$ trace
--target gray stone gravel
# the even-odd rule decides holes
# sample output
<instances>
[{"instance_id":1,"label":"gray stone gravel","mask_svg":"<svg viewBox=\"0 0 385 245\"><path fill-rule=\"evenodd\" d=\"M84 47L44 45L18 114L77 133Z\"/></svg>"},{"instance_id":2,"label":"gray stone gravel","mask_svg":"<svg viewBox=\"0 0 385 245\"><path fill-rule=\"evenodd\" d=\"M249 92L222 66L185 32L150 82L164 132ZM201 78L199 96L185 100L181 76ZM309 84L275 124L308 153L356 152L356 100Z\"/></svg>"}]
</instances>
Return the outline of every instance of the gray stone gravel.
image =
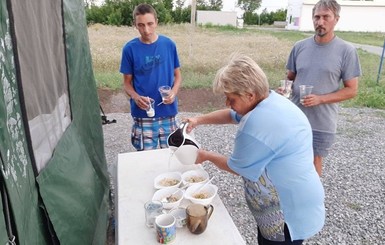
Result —
<instances>
[{"instance_id":1,"label":"gray stone gravel","mask_svg":"<svg viewBox=\"0 0 385 245\"><path fill-rule=\"evenodd\" d=\"M384 215L385 207L385 177L384 173L385 151L385 111L365 108L341 108L338 124L338 132L334 146L329 155L324 161L324 170L322 179L326 194L326 222L322 231L318 234L305 242L306 245L320 244L324 245L335 244L357 245L366 244L370 245L385 244L385 219ZM219 170L207 163L203 165L211 176L217 176L213 181L219 188L219 194L245 241L251 245L257 244L256 225L250 213L244 200L242 182L240 178ZM105 151L109 170L111 174L111 182L112 196L114 196L114 190L115 168L118 154L131 151L130 138L131 118L129 114L114 113L116 114L107 114L108 119L117 119L117 124L103 125L105 144ZM204 148L229 155L233 146L233 139L236 129L235 125L221 126L200 126L195 131L196 138ZM179 113L179 118L197 115L190 113ZM112 216L114 206L112 201ZM111 238L109 244L114 244Z\"/></svg>"}]
</instances>

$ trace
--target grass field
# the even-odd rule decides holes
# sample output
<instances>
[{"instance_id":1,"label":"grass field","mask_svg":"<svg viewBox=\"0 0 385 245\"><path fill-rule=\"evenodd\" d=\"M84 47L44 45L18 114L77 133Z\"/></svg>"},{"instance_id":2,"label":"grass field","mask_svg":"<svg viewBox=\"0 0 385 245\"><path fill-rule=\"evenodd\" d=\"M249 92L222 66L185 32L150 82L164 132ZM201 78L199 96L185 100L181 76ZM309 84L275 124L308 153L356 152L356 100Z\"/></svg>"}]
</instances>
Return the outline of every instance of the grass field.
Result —
<instances>
[{"instance_id":1,"label":"grass field","mask_svg":"<svg viewBox=\"0 0 385 245\"><path fill-rule=\"evenodd\" d=\"M279 80L285 77L285 66L288 55L294 43L299 40L312 34L312 32L307 33L274 29L260 29L252 28L238 29L226 27L198 27L192 28L189 24L183 25L158 26L158 33L168 36L176 42L181 62L183 81L182 88L195 88L210 87L217 69L222 66L233 52L245 53L255 59L268 76L271 87L276 87ZM125 43L138 35L138 31L131 27L104 26L97 24L89 27L88 29L94 72L98 87L107 87L113 89L121 89L122 83L122 76L119 72L119 68L122 48ZM385 64L383 66L378 85L377 78L380 62L380 56L359 50L359 53L363 74L360 80L359 95L351 100L344 102L344 106L352 106L359 107L364 106L385 109ZM337 35L348 41L363 44L368 44L383 47L385 33L364 33L338 32Z\"/></svg>"}]
</instances>

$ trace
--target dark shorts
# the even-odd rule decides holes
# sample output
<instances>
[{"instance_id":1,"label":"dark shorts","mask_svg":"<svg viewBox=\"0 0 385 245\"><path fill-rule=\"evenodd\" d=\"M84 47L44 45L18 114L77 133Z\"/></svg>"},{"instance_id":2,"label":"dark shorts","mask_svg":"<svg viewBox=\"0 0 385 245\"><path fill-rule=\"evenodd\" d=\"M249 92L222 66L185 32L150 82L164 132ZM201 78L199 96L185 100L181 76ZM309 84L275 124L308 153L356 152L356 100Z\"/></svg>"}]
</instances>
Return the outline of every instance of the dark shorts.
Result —
<instances>
[{"instance_id":1,"label":"dark shorts","mask_svg":"<svg viewBox=\"0 0 385 245\"><path fill-rule=\"evenodd\" d=\"M285 223L284 228L285 241L280 242L278 241L271 241L264 238L261 233L259 229L258 227L258 244L261 245L301 245L303 242L303 240L297 240L291 241L291 237L287 226Z\"/></svg>"},{"instance_id":2,"label":"dark shorts","mask_svg":"<svg viewBox=\"0 0 385 245\"><path fill-rule=\"evenodd\" d=\"M144 150L157 149L158 145L162 148L168 148L167 139L170 134L177 129L175 117L163 117L161 118L133 118L134 123L132 127L131 138L131 142L135 149L139 151Z\"/></svg>"},{"instance_id":3,"label":"dark shorts","mask_svg":"<svg viewBox=\"0 0 385 245\"><path fill-rule=\"evenodd\" d=\"M318 131L312 131L313 133L313 146L314 156L318 156L325 157L327 156L330 148L334 142L335 138L335 134L331 133L327 133Z\"/></svg>"}]
</instances>

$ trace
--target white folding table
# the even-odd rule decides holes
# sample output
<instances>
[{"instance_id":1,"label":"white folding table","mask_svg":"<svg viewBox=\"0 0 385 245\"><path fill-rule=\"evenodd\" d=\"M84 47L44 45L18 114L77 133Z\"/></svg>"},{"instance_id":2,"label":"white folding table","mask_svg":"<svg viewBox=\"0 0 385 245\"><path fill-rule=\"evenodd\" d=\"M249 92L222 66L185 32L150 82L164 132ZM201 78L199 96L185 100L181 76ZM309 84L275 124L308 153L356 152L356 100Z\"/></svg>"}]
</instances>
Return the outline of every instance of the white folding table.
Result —
<instances>
[{"instance_id":1,"label":"white folding table","mask_svg":"<svg viewBox=\"0 0 385 245\"><path fill-rule=\"evenodd\" d=\"M158 150L124 153L118 155L117 174L116 209L116 213L115 217L116 221L116 244L123 245L136 245L159 244L156 240L156 236L155 229L146 227L145 222L144 203L152 198L153 194L156 190L153 184L154 178L159 174L170 171L177 171L182 172L196 168L200 165L183 165L174 157L170 157L172 152L168 149L158 149ZM240 245L245 243L227 210L218 195L213 200L214 211L208 223L207 228L204 233L197 235L190 233L186 227L181 228L177 228L176 240L172 244L193 245L210 245L214 244L229 245ZM181 206L185 207L191 202L187 200L183 200Z\"/></svg>"}]
</instances>

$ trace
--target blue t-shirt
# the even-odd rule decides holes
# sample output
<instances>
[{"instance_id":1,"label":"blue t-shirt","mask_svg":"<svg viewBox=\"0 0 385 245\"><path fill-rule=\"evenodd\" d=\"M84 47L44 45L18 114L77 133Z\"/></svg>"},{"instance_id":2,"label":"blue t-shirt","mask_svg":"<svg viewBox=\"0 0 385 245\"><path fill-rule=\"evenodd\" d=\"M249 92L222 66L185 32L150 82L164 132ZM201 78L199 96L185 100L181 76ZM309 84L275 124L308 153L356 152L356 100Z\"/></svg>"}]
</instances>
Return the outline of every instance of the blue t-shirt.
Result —
<instances>
[{"instance_id":1,"label":"blue t-shirt","mask_svg":"<svg viewBox=\"0 0 385 245\"><path fill-rule=\"evenodd\" d=\"M180 66L176 45L172 40L167 37L158 34L158 39L154 43L148 44L141 42L139 38L135 38L127 43L123 48L120 68L120 72L124 74L131 74L133 77L133 85L136 92L142 96L147 96L155 100L155 105L162 101L158 88L163 85L168 85L173 87L174 81L174 70ZM161 117L176 116L178 104L176 98L174 103L168 105L162 104L155 107L155 117ZM145 111L139 108L131 98L131 113L133 117L143 118L148 117Z\"/></svg>"},{"instance_id":2,"label":"blue t-shirt","mask_svg":"<svg viewBox=\"0 0 385 245\"><path fill-rule=\"evenodd\" d=\"M311 127L306 116L297 106L287 99L271 90L269 97L260 103L251 111L242 117L234 112L232 113L233 119L240 123L235 140L234 150L228 161L228 166L234 171L245 178L262 185L267 183L260 183L262 175L267 176L272 184L271 188L267 188L267 193L260 193L263 198L270 197L272 201L278 193L280 207L283 212L285 222L289 228L292 239L296 240L309 238L321 230L324 224L325 215L324 202L324 190L322 184L313 164L312 133Z\"/></svg>"}]
</instances>

